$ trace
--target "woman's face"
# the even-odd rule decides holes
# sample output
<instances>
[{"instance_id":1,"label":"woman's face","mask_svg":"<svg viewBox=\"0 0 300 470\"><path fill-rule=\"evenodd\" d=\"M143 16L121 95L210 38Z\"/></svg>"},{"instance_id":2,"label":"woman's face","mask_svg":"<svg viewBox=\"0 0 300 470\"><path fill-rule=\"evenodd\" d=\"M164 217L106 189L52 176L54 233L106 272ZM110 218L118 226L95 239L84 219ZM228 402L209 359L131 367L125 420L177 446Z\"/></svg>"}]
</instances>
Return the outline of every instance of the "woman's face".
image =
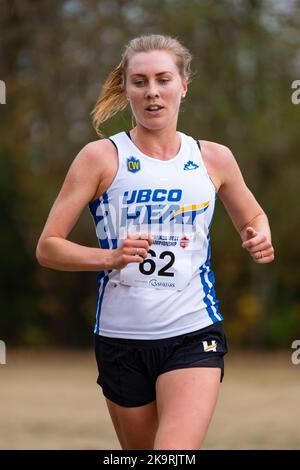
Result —
<instances>
[{"instance_id":1,"label":"woman's face","mask_svg":"<svg viewBox=\"0 0 300 470\"><path fill-rule=\"evenodd\" d=\"M137 122L148 129L163 129L177 123L179 108L182 97L185 96L187 89L187 84L180 74L173 55L167 51L159 50L154 50L147 52L140 52L133 55L129 61L127 69L125 90L131 106L132 111Z\"/></svg>"}]
</instances>

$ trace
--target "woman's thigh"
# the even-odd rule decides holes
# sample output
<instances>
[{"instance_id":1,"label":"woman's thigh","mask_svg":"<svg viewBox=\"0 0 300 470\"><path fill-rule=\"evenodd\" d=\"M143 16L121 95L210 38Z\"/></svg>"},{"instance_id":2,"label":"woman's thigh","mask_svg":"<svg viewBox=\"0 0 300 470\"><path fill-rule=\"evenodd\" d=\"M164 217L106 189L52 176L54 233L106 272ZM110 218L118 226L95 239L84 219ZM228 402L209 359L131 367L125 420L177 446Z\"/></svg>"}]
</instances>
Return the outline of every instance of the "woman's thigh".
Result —
<instances>
[{"instance_id":1,"label":"woman's thigh","mask_svg":"<svg viewBox=\"0 0 300 470\"><path fill-rule=\"evenodd\" d=\"M194 367L169 371L160 375L157 380L156 389L156 398L159 422L159 425L154 445L154 449L174 449L183 450L192 449L196 450L200 448L204 439L216 405L220 384L221 369L216 367Z\"/></svg>"},{"instance_id":2,"label":"woman's thigh","mask_svg":"<svg viewBox=\"0 0 300 470\"><path fill-rule=\"evenodd\" d=\"M123 450L137 450L142 449L149 450L153 449L154 441L158 425L158 417L157 415L156 400L144 406L130 407L124 407L117 404L106 398L107 406L117 435L121 446Z\"/></svg>"}]
</instances>

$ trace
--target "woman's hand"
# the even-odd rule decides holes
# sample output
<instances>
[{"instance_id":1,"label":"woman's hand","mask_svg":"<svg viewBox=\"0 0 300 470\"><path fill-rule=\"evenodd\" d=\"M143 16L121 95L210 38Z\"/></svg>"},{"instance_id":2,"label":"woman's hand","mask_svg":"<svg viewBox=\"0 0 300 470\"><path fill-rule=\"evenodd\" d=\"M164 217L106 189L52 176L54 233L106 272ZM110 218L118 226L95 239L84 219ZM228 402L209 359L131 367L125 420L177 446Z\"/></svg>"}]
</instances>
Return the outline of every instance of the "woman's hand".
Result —
<instances>
[{"instance_id":1,"label":"woman's hand","mask_svg":"<svg viewBox=\"0 0 300 470\"><path fill-rule=\"evenodd\" d=\"M246 235L247 239L242 243L242 247L246 249L250 254L255 262L259 264L266 264L272 262L274 259L274 249L271 242L266 235L256 231L253 227L247 227L246 231Z\"/></svg>"},{"instance_id":2,"label":"woman's hand","mask_svg":"<svg viewBox=\"0 0 300 470\"><path fill-rule=\"evenodd\" d=\"M153 241L151 234L135 233L137 234L127 234L127 238L125 239L120 247L112 251L112 269L120 269L125 268L127 264L132 263L142 263L147 256L149 248Z\"/></svg>"}]
</instances>

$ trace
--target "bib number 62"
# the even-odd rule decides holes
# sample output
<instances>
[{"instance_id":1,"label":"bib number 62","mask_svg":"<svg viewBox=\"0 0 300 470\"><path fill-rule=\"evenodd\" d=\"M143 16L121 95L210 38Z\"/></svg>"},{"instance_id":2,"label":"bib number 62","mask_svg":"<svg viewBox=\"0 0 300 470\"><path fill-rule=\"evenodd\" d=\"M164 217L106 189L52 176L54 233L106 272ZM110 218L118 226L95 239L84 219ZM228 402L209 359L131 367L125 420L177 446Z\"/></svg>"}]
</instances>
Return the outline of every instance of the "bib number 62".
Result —
<instances>
[{"instance_id":1,"label":"bib number 62","mask_svg":"<svg viewBox=\"0 0 300 470\"><path fill-rule=\"evenodd\" d=\"M172 272L166 271L174 264L175 260L175 256L173 252L169 251L164 251L159 254L159 259L163 259L167 257L169 257L170 258L166 265L161 268L158 272L158 276L165 276L172 277L174 276L174 272ZM155 272L156 268L156 264L154 259L146 259L141 263L139 265L139 270L142 274L147 275L151 275ZM154 258L158 257L157 256L154 250L150 249L149 249L148 253Z\"/></svg>"}]
</instances>

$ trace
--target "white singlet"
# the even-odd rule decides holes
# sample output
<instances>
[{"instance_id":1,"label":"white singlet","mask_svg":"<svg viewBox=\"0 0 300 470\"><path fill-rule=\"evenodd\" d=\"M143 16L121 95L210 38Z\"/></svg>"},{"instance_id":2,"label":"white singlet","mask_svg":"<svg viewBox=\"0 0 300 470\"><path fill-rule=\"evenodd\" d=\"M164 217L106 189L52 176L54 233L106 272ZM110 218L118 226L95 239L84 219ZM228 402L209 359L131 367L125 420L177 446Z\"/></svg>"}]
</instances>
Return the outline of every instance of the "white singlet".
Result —
<instances>
[{"instance_id":1,"label":"white singlet","mask_svg":"<svg viewBox=\"0 0 300 470\"><path fill-rule=\"evenodd\" d=\"M99 271L97 278L98 290L94 333L110 337L134 339L157 339L171 337L197 330L224 319L220 313L214 287L214 276L210 262L210 242L209 229L213 218L216 196L215 188L207 172L197 141L181 132L177 132L181 138L180 150L174 158L163 161L143 154L134 144L126 131L109 137L118 150L118 170L112 184L102 196L88 204L95 224L97 237L101 248L114 249L120 246L128 233L141 232L151 233L154 241L149 250L148 255L143 263L130 263L122 270Z\"/></svg>"}]
</instances>

